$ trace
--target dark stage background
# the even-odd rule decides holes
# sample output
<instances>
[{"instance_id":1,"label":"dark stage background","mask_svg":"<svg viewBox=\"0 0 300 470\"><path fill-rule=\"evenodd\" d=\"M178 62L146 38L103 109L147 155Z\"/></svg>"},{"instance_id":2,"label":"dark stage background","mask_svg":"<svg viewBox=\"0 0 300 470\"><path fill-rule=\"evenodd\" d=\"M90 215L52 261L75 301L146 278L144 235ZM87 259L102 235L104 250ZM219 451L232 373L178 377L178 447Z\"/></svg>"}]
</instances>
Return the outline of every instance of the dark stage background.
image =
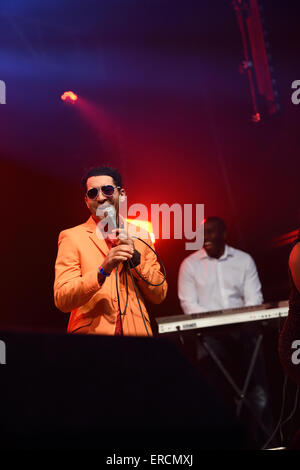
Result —
<instances>
[{"instance_id":1,"label":"dark stage background","mask_svg":"<svg viewBox=\"0 0 300 470\"><path fill-rule=\"evenodd\" d=\"M275 239L298 228L300 215L298 199L300 106L291 102L291 83L300 78L299 41L299 1L263 0L264 18L281 110L277 115L257 123L251 122L252 106L247 76L239 73L239 65L244 58L241 37L231 0L186 0L0 0L0 79L6 82L6 105L0 105L0 155L2 212L1 237L1 299L0 330L65 333L69 316L55 309L53 298L54 267L60 230L85 222L89 215L83 197L80 181L87 168L104 164L117 167L122 173L130 204L137 202L146 204L149 209L151 203L205 204L205 216L216 215L224 218L228 226L228 243L251 254L256 261L263 288L265 302L288 299L288 278L287 265L290 243L276 246ZM166 267L169 286L168 296L163 304L148 307L153 317L182 314L176 293L179 264L190 252L185 251L184 240L157 240L155 245ZM281 404L283 375L277 355L277 341L280 325L276 320L267 330L265 348L274 417L278 417ZM60 99L61 93L71 89L79 95L82 106L67 104ZM293 407L293 389L288 398Z\"/></svg>"},{"instance_id":2,"label":"dark stage background","mask_svg":"<svg viewBox=\"0 0 300 470\"><path fill-rule=\"evenodd\" d=\"M58 235L61 230L83 222L88 218L79 179L90 166L104 164L115 166L122 172L130 203L204 203L206 215L222 216L228 224L228 243L251 253L257 264L266 301L287 299L288 295L287 261L289 244L276 249L272 239L299 227L299 207L298 203L300 106L293 105L291 99L291 82L300 78L299 43L299 9L296 2L264 1L264 14L282 111L278 115L256 124L250 120L252 112L248 79L237 71L243 56L241 38L231 1L160 0L60 1L0 1L0 79L7 83L7 104L0 106L1 122L0 131L2 213L2 289L0 327L65 332L68 317L56 309L53 302L54 267ZM169 285L168 297L164 303L150 308L154 316L181 314L177 296L177 274L180 263L190 253L184 250L184 241L157 240L156 246L166 266ZM86 102L84 111L62 102L59 96L66 90L74 90Z\"/></svg>"}]
</instances>

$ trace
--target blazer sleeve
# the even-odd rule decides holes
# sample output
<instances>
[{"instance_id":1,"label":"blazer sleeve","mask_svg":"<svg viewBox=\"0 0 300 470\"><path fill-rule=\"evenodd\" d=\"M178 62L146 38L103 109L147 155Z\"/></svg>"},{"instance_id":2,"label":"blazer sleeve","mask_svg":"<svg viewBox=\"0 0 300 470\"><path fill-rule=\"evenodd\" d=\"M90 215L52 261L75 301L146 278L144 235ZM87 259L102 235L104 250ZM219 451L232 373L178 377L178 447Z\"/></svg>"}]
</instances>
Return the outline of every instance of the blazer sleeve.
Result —
<instances>
[{"instance_id":1,"label":"blazer sleeve","mask_svg":"<svg viewBox=\"0 0 300 470\"><path fill-rule=\"evenodd\" d=\"M67 313L87 303L95 293L95 292L101 288L98 282L98 275L97 270L88 272L82 275L80 261L80 255L77 246L70 233L67 230L60 233L58 241L58 251L55 266L54 297L54 301L57 308L66 313Z\"/></svg>"},{"instance_id":2,"label":"blazer sleeve","mask_svg":"<svg viewBox=\"0 0 300 470\"><path fill-rule=\"evenodd\" d=\"M164 277L160 269L160 265L155 254L149 247L140 241L137 250L141 252L140 262L135 268L139 273L142 277L152 284L158 284L162 282ZM140 276L132 269L134 276L137 280L138 285L144 296L147 300L155 304L161 303L166 297L168 287L166 279L162 284L158 286L153 286L142 280ZM148 237L147 242L154 250L152 241Z\"/></svg>"}]
</instances>

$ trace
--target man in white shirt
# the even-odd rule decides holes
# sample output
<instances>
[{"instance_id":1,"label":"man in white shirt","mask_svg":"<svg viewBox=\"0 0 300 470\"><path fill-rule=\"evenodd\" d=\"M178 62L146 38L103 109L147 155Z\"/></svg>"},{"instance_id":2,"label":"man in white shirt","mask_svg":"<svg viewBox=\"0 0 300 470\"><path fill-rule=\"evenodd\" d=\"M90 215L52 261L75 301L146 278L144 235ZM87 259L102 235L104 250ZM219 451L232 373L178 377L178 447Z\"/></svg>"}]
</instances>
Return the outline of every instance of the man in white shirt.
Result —
<instances>
[{"instance_id":1,"label":"man in white shirt","mask_svg":"<svg viewBox=\"0 0 300 470\"><path fill-rule=\"evenodd\" d=\"M204 247L184 259L180 267L178 281L178 294L183 312L189 314L229 309L263 304L262 290L255 263L250 255L226 244L226 224L220 217L208 217L204 223ZM254 326L246 325L242 329L228 326L224 332L220 334L206 328L201 337L219 358L225 367L231 373L233 368L234 373L238 372L239 381L244 380L254 348L257 334ZM253 371L252 381L250 385L251 399L258 415L266 414L267 400L265 374L261 353ZM212 362L206 363L207 359L206 353L200 344L198 344L197 353L200 371L211 385L216 386L225 393L226 385L215 376L216 368L212 367ZM271 418L268 416L269 423Z\"/></svg>"},{"instance_id":2,"label":"man in white shirt","mask_svg":"<svg viewBox=\"0 0 300 470\"><path fill-rule=\"evenodd\" d=\"M224 221L217 217L211 217L206 219L204 226L204 247L187 257L182 263L180 267L178 282L178 294L183 312L188 314L262 304L263 298L260 282L255 264L251 256L226 244L226 227Z\"/></svg>"}]
</instances>

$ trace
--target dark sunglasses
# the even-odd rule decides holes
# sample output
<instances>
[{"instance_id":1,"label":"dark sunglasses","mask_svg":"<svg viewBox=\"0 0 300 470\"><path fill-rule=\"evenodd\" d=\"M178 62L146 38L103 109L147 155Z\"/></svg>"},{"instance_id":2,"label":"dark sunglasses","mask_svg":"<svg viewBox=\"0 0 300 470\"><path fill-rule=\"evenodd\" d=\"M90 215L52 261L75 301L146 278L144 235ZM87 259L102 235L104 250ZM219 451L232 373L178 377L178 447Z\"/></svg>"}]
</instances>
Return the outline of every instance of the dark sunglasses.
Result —
<instances>
[{"instance_id":1,"label":"dark sunglasses","mask_svg":"<svg viewBox=\"0 0 300 470\"><path fill-rule=\"evenodd\" d=\"M92 200L96 199L98 195L100 190L105 197L112 197L116 188L118 189L122 189L118 186L117 187L110 185L105 185L98 188L94 187L94 188L89 189L86 194L87 197Z\"/></svg>"}]
</instances>

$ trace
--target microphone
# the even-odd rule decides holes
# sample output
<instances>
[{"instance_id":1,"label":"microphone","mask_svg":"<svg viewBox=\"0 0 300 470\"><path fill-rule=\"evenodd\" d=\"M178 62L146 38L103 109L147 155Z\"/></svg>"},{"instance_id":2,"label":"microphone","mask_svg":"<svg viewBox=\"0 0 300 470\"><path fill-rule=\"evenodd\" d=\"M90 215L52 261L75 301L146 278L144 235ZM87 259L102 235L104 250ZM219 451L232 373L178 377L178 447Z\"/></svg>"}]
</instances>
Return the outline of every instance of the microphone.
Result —
<instances>
[{"instance_id":1,"label":"microphone","mask_svg":"<svg viewBox=\"0 0 300 470\"><path fill-rule=\"evenodd\" d=\"M103 208L104 214L107 220L108 226L108 231L110 232L112 230L117 228L116 213L114 206L110 205L107 206Z\"/></svg>"},{"instance_id":2,"label":"microphone","mask_svg":"<svg viewBox=\"0 0 300 470\"><path fill-rule=\"evenodd\" d=\"M100 206L99 205L96 211L96 215L100 218L100 220L97 225L96 231L99 238L106 238L108 237L112 243L116 243L116 235L111 233L113 230L118 228L116 217L116 212L114 206L108 203L105 204Z\"/></svg>"}]
</instances>

